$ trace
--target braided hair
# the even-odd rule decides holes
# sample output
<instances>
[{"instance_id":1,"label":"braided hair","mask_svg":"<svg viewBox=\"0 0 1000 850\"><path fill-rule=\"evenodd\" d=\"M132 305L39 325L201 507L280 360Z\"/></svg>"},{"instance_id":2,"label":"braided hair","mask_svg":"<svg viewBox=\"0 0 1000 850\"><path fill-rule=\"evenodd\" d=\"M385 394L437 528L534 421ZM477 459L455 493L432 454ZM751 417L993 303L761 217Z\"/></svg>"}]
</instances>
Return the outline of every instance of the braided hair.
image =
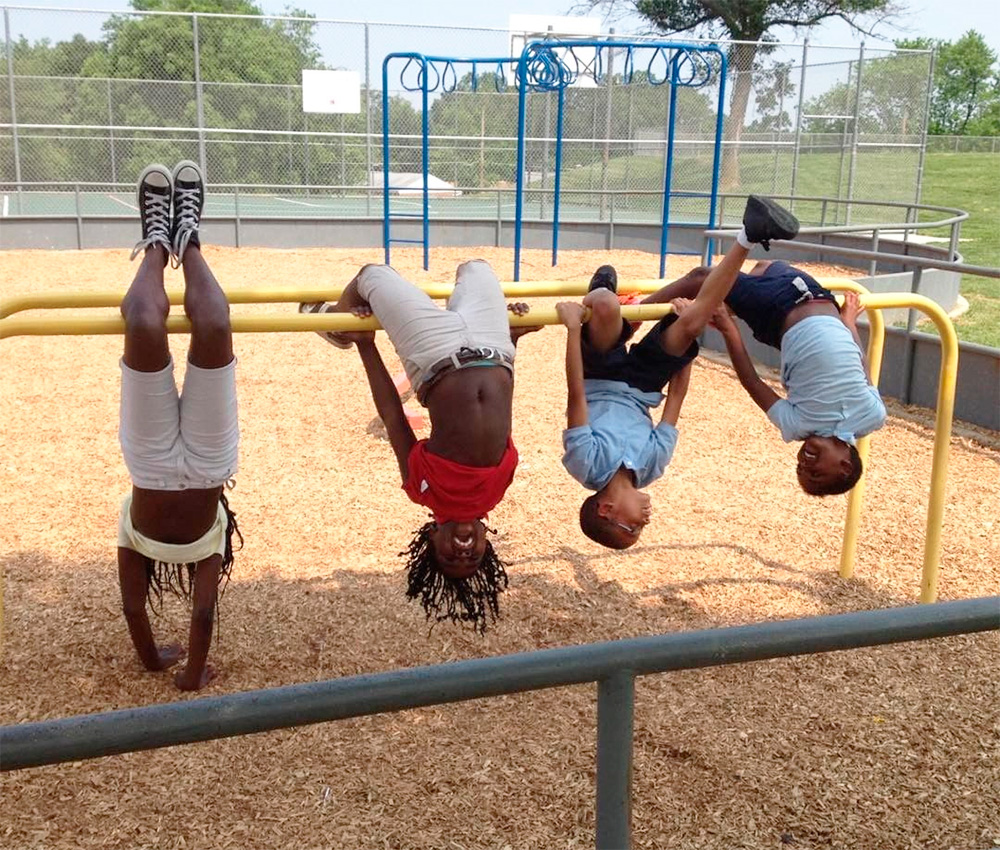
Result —
<instances>
[{"instance_id":1,"label":"braided hair","mask_svg":"<svg viewBox=\"0 0 1000 850\"><path fill-rule=\"evenodd\" d=\"M175 564L156 561L146 557L146 598L151 610L158 614L162 608L163 594L167 591L190 602L192 598L195 571L197 566L194 562ZM238 538L240 550L243 546L244 540L238 526L236 516L230 507L224 491L220 495L220 501L227 518L225 548L219 574L219 596L220 600L229 581L235 557L233 538Z\"/></svg>"},{"instance_id":2,"label":"braided hair","mask_svg":"<svg viewBox=\"0 0 1000 850\"><path fill-rule=\"evenodd\" d=\"M437 523L428 522L419 529L405 551L398 554L406 559L408 599L419 599L428 619L434 618L437 623L446 620L458 623L469 622L479 634L484 634L489 620L495 621L499 617L498 596L508 587L507 564L498 557L491 542L487 539L484 554L477 571L469 577L460 579L452 578L440 570L432 540Z\"/></svg>"}]
</instances>

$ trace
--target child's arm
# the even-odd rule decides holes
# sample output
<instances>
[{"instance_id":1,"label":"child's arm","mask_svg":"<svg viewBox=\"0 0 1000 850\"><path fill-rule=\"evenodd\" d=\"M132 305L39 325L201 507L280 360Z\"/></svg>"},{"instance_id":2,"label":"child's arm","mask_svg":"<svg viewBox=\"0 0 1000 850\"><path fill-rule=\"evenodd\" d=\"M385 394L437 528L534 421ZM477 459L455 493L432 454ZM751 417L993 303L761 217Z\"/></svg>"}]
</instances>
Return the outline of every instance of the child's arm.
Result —
<instances>
[{"instance_id":1,"label":"child's arm","mask_svg":"<svg viewBox=\"0 0 1000 850\"><path fill-rule=\"evenodd\" d=\"M196 565L192 598L192 607L187 665L174 676L175 685L182 690L197 690L204 686L215 677L215 670L206 663L211 641L215 619L219 574L222 563L222 556L215 554L201 561Z\"/></svg>"},{"instance_id":2,"label":"child's arm","mask_svg":"<svg viewBox=\"0 0 1000 850\"><path fill-rule=\"evenodd\" d=\"M561 302L556 305L557 314L567 328L566 373L568 393L567 420L567 428L574 428L589 424L589 415L584 386L583 367L581 346L582 330L582 320L585 308L581 304L574 302Z\"/></svg>"},{"instance_id":3,"label":"child's arm","mask_svg":"<svg viewBox=\"0 0 1000 850\"><path fill-rule=\"evenodd\" d=\"M781 398L758 375L742 341L739 330L729 314L725 306L721 305L713 315L711 324L722 334L735 371L740 382L752 399L765 413Z\"/></svg>"},{"instance_id":4,"label":"child's arm","mask_svg":"<svg viewBox=\"0 0 1000 850\"><path fill-rule=\"evenodd\" d=\"M681 409L689 387L691 372L691 366L689 362L682 370L674 374L669 381L667 394L661 421L676 427Z\"/></svg>"},{"instance_id":5,"label":"child's arm","mask_svg":"<svg viewBox=\"0 0 1000 850\"><path fill-rule=\"evenodd\" d=\"M865 309L861 306L858 294L852 291L845 292L844 304L841 310L841 320L850 332L861 353L861 359L865 374L871 384L869 366L865 349L860 338L856 323L859 315Z\"/></svg>"},{"instance_id":6,"label":"child's arm","mask_svg":"<svg viewBox=\"0 0 1000 850\"><path fill-rule=\"evenodd\" d=\"M386 428L388 437L395 454L403 481L407 479L409 454L416 441L415 434L406 418L402 402L395 386L382 360L374 341L374 332L369 332L372 336L360 338L361 334L353 337L364 365L372 397L378 414Z\"/></svg>"},{"instance_id":7,"label":"child's arm","mask_svg":"<svg viewBox=\"0 0 1000 850\"><path fill-rule=\"evenodd\" d=\"M160 647L156 645L149 620L146 604L146 559L136 551L125 547L117 547L119 576L124 614L132 641L141 662L147 670L156 671L165 669L177 662L183 656L183 649L177 644Z\"/></svg>"}]
</instances>

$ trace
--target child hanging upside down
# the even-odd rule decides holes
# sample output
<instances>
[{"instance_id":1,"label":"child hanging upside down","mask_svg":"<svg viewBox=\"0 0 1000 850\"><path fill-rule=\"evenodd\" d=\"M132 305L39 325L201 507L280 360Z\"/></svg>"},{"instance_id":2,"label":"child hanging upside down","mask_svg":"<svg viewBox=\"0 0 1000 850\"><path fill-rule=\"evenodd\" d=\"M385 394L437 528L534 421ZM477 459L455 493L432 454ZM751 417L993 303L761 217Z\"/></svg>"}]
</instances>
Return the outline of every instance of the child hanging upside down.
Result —
<instances>
[{"instance_id":1,"label":"child hanging upside down","mask_svg":"<svg viewBox=\"0 0 1000 850\"><path fill-rule=\"evenodd\" d=\"M601 266L594 275L583 303L560 302L556 309L568 330L566 361L568 392L567 429L563 434L565 469L586 488L596 491L580 506L580 527L589 538L609 548L623 549L633 545L651 518L650 497L640 489L662 476L672 457L678 434L676 426L689 381L691 364L698 352L697 338L731 289L753 242L767 245L770 239L789 239L798 232L798 223L792 215L769 200L749 196L740 237L718 265L711 269L693 300L662 297L669 285L643 302L671 300L676 312L661 319L641 341L626 349L625 344L635 331L622 317L617 295L617 276L612 266ZM649 412L663 401L663 386L668 387L661 420L655 427ZM592 317L583 325L584 311L589 307Z\"/></svg>"},{"instance_id":2,"label":"child hanging upside down","mask_svg":"<svg viewBox=\"0 0 1000 850\"><path fill-rule=\"evenodd\" d=\"M204 184L198 165L184 160L171 172L161 165L149 165L140 177L138 191L142 236L132 256L144 250L144 257L120 308L126 325L121 371L120 443L134 488L121 507L118 536L118 564L124 614L141 663L149 670L164 670L179 661L185 650L177 644L156 646L146 607L161 602L164 589L180 594L193 604L187 664L173 679L180 690L199 690L216 675L207 662L220 583L228 579L233 561L233 536L241 537L223 490L237 470L238 431L234 357L227 299L201 254L198 230L204 199ZM164 287L164 269L172 253L185 279L184 310L192 325L183 390L178 396L166 329L169 304Z\"/></svg>"},{"instance_id":3,"label":"child hanging upside down","mask_svg":"<svg viewBox=\"0 0 1000 850\"><path fill-rule=\"evenodd\" d=\"M804 492L818 496L841 494L853 488L864 472L855 440L883 427L887 413L877 388L870 384L866 360L855 322L862 309L857 294L847 292L843 309L839 308L832 294L804 271L781 261L761 261L748 273L740 273L725 303L750 326L755 339L781 351L781 380L788 396L784 400L759 378L735 324L725 307L719 310L713 322L723 336L737 376L749 395L780 431L785 442L803 441L797 460L796 476ZM696 269L652 298L656 300L695 296L707 282L707 269Z\"/></svg>"},{"instance_id":4,"label":"child hanging upside down","mask_svg":"<svg viewBox=\"0 0 1000 850\"><path fill-rule=\"evenodd\" d=\"M350 312L361 317L374 314L392 341L419 401L428 409L431 425L430 437L418 441L405 415L399 395L375 345L373 332L323 333L324 338L342 349L357 344L378 414L383 421L398 462L405 492L413 502L429 508L434 519L418 529L408 548L408 598L420 600L428 617L469 622L481 633L498 613L498 595L508 585L505 567L487 537L487 514L501 501L514 476L519 457L511 439L511 425L514 363L517 338L534 328L510 329L507 310L524 315L526 304L505 305L503 290L488 262L474 259L457 267L455 288L444 311L422 290L385 265L365 265L344 290L337 304L301 304L302 312Z\"/></svg>"}]
</instances>

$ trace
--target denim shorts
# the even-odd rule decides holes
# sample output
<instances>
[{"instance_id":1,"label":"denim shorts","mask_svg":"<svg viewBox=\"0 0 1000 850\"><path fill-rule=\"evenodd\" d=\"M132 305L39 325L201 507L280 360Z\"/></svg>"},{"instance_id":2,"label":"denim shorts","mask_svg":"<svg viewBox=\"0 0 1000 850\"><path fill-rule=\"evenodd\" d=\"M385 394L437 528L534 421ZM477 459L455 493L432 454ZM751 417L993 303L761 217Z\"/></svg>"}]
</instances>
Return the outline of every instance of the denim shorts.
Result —
<instances>
[{"instance_id":1,"label":"denim shorts","mask_svg":"<svg viewBox=\"0 0 1000 850\"><path fill-rule=\"evenodd\" d=\"M643 392L661 392L673 375L680 371L696 358L699 348L694 340L682 356L669 355L660 345L659 336L678 318L675 313L665 316L638 342L627 349L625 344L635 332L628 322L623 319L621 333L615 347L606 352L600 352L590 345L585 331L581 343L584 374L585 379L617 380Z\"/></svg>"},{"instance_id":2,"label":"denim shorts","mask_svg":"<svg viewBox=\"0 0 1000 850\"><path fill-rule=\"evenodd\" d=\"M811 300L826 300L836 304L833 294L822 286L807 273L796 268L783 261L775 261L760 275L740 274L725 302L752 330L754 338L769 346L780 349L781 340L785 318L796 306Z\"/></svg>"}]
</instances>

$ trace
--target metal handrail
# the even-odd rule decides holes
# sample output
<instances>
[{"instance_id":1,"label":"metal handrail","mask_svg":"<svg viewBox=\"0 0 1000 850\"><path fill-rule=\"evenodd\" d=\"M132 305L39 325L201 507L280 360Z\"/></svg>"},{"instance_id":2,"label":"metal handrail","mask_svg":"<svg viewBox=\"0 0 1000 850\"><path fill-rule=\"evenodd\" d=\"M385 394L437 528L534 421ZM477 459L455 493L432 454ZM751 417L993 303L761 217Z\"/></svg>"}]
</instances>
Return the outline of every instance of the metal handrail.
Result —
<instances>
[{"instance_id":1,"label":"metal handrail","mask_svg":"<svg viewBox=\"0 0 1000 850\"><path fill-rule=\"evenodd\" d=\"M635 678L642 675L921 640L1000 629L1000 596L921 606L912 606L628 639L397 670L152 706L0 727L0 770L7 771L250 734L348 718L597 681L596 814L596 845L598 849L631 847L631 790Z\"/></svg>"}]
</instances>

